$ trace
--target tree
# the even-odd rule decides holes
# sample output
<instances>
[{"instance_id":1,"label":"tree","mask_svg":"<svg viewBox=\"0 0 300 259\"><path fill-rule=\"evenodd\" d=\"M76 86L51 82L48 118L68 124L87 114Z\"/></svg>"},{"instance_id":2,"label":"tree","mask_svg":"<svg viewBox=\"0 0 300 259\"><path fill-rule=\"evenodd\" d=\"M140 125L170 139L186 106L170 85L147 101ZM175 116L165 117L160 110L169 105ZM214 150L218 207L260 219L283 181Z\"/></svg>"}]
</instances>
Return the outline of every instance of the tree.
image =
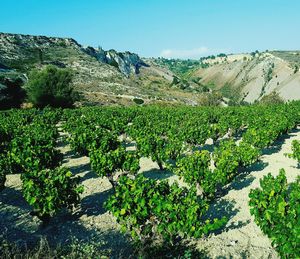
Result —
<instances>
[{"instance_id":1,"label":"tree","mask_svg":"<svg viewBox=\"0 0 300 259\"><path fill-rule=\"evenodd\" d=\"M72 83L73 74L71 70L67 69L61 69L56 67L52 65L50 65L41 70L34 69L31 73L28 81L26 87L28 97L29 101L33 103L37 107L42 108L46 106L59 107L65 108L72 107L75 101L78 100L78 93L74 91Z\"/></svg>"}]
</instances>

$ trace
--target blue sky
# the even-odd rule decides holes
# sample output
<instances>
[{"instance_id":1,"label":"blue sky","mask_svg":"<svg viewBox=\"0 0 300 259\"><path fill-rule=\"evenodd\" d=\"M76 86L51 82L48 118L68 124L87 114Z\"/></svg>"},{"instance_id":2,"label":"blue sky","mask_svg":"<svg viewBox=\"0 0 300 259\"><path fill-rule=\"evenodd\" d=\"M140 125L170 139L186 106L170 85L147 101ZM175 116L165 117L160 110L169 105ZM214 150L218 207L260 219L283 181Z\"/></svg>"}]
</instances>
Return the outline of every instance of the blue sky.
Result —
<instances>
[{"instance_id":1,"label":"blue sky","mask_svg":"<svg viewBox=\"0 0 300 259\"><path fill-rule=\"evenodd\" d=\"M249 52L256 50L276 49L287 50L300 49L300 20L299 16L300 6L300 0L84 0L0 0L1 7L0 24L0 31L5 32L75 38L79 43L96 47L101 46L105 49L115 49L119 51L129 50L146 57L159 56L185 58L194 58L222 52L231 53Z\"/></svg>"}]
</instances>

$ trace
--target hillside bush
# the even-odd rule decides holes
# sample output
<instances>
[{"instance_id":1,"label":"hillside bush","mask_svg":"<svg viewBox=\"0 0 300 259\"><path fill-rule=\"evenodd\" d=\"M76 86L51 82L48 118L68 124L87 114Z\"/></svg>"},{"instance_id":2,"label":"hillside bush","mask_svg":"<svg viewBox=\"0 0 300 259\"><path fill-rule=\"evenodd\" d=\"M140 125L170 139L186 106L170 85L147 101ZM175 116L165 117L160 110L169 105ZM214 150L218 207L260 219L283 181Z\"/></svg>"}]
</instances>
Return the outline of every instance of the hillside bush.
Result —
<instances>
[{"instance_id":1,"label":"hillside bush","mask_svg":"<svg viewBox=\"0 0 300 259\"><path fill-rule=\"evenodd\" d=\"M269 94L264 96L263 96L259 102L259 104L265 105L269 105L280 104L284 103L284 101L282 97L280 97L278 93L274 91Z\"/></svg>"},{"instance_id":2,"label":"hillside bush","mask_svg":"<svg viewBox=\"0 0 300 259\"><path fill-rule=\"evenodd\" d=\"M50 65L41 70L34 69L29 76L29 80L26 85L26 88L29 101L33 103L37 107L42 108L46 106L67 108L68 107L72 107L75 101L78 100L78 93L74 89L72 84L73 74L69 69L60 69L52 65Z\"/></svg>"},{"instance_id":3,"label":"hillside bush","mask_svg":"<svg viewBox=\"0 0 300 259\"><path fill-rule=\"evenodd\" d=\"M135 103L139 105L140 105L144 104L144 100L139 98L134 98L133 101Z\"/></svg>"},{"instance_id":4,"label":"hillside bush","mask_svg":"<svg viewBox=\"0 0 300 259\"><path fill-rule=\"evenodd\" d=\"M200 105L203 106L219 106L221 103L223 99L223 98L222 94L218 92L211 92L213 93L208 93L204 95L203 96L199 101Z\"/></svg>"}]
</instances>

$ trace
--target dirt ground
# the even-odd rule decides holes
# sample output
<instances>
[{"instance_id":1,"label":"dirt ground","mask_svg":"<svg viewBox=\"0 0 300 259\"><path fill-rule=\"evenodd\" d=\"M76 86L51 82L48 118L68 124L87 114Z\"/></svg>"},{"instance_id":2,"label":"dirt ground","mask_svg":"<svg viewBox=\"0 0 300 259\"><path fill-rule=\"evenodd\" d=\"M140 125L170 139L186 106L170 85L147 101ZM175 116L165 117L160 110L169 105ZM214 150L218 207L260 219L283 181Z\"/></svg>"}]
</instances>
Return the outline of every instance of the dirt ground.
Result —
<instances>
[{"instance_id":1,"label":"dirt ground","mask_svg":"<svg viewBox=\"0 0 300 259\"><path fill-rule=\"evenodd\" d=\"M103 249L108 249L112 251L112 257L117 258L122 257L126 258L131 250L128 239L124 234L120 233L120 228L113 216L102 205L112 192L110 183L105 179L99 178L90 168L89 158L76 155L70 149L66 142L66 133L61 132L58 147L64 155L63 165L70 168L74 175L81 176L85 190L82 196L81 207L76 210L73 215L62 213L53 219L48 227L41 229L39 220L29 215L31 209L22 197L20 175L8 175L5 189L0 195L0 223L1 235L9 240L21 244L33 244L42 237L46 237L51 244L68 243L74 237L80 240L95 240L103 243ZM300 172L295 160L285 157L284 153L291 152L291 142L295 139L300 139L300 128L280 138L274 146L264 151L260 161L245 170L230 184L226 188L210 209L210 214L214 216L226 215L229 219L228 224L221 230L206 237L193 242L201 249L205 249L211 258L278 258L277 254L271 246L270 240L263 234L250 215L248 203L248 195L250 190L259 186L259 179L270 172L274 175L278 175L279 169L284 168L287 175L288 181L293 181ZM140 164L142 173L147 177L159 179L168 179L172 182L179 179L169 172L160 172L157 164L146 158L142 158Z\"/></svg>"}]
</instances>

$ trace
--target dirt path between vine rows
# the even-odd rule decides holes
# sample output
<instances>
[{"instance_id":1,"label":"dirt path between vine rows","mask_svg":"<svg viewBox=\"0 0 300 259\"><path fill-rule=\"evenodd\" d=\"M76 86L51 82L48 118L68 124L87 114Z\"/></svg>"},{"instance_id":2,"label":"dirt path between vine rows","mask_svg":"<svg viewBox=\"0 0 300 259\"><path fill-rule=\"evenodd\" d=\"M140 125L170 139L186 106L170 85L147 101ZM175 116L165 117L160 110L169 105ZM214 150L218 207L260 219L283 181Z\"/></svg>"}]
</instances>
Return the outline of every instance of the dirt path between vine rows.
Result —
<instances>
[{"instance_id":1,"label":"dirt path between vine rows","mask_svg":"<svg viewBox=\"0 0 300 259\"><path fill-rule=\"evenodd\" d=\"M22 197L20 175L11 175L7 177L6 187L0 195L0 229L4 230L0 233L7 239L22 244L33 244L42 237L46 238L51 244L67 243L73 238L95 243L106 249L112 251L112 258L127 258L132 250L126 237L120 233L118 224L112 215L104 209L103 205L105 201L112 192L110 183L105 179L99 178L90 168L89 158L84 156L78 156L72 152L66 140L67 134L62 131L60 123L58 125L60 136L58 143L58 148L64 155L63 166L69 167L73 174L80 176L85 189L82 195L81 207L71 216L66 213L62 213L53 219L48 227L44 229L40 227L40 222L28 214L31 210ZM250 189L259 187L259 179L269 172L277 176L280 168L285 168L288 181L293 181L300 172L296 161L285 157L284 153L291 152L291 142L295 139L300 139L300 128L278 140L275 146L264 151L261 161L241 173L224 191L224 195L212 207L210 211L212 216L227 216L229 221L225 228L220 231L200 240L194 241L198 248L206 251L209 257L214 258L279 258L271 246L270 241L253 221L249 211L248 196ZM141 167L140 172L147 177L158 179L168 179L172 182L179 179L169 172L163 172L159 171L158 165L149 159L142 158L140 163Z\"/></svg>"}]
</instances>

